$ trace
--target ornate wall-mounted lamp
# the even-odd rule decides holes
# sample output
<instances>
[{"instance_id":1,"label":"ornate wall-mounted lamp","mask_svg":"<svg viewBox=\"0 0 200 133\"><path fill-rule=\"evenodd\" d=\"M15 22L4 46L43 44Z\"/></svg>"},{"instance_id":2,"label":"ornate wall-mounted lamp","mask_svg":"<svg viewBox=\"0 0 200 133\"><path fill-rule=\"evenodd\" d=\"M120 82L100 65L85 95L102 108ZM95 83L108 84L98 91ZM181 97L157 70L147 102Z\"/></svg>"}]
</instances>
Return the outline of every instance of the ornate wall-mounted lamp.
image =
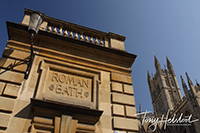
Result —
<instances>
[{"instance_id":1,"label":"ornate wall-mounted lamp","mask_svg":"<svg viewBox=\"0 0 200 133\"><path fill-rule=\"evenodd\" d=\"M28 31L30 35L31 51L30 59L28 65L25 75L25 77L23 78L27 79L29 75L31 68L34 57L33 46L33 39L34 35L38 33L41 23L42 25L43 19L43 15L39 12L33 12L30 16L30 20L29 24Z\"/></svg>"}]
</instances>

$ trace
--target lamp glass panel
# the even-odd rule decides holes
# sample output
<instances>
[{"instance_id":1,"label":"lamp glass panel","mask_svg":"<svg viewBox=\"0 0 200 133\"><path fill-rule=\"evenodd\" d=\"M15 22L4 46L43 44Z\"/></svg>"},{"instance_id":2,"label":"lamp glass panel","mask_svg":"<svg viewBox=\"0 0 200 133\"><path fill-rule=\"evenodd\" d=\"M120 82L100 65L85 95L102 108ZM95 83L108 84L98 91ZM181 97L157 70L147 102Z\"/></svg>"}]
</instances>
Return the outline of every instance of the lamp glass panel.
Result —
<instances>
[{"instance_id":1,"label":"lamp glass panel","mask_svg":"<svg viewBox=\"0 0 200 133\"><path fill-rule=\"evenodd\" d=\"M37 34L39 30L39 28L42 22L42 18L39 14L35 13L33 14L32 14L30 19L29 26L28 30L32 32L34 32L34 34Z\"/></svg>"}]
</instances>

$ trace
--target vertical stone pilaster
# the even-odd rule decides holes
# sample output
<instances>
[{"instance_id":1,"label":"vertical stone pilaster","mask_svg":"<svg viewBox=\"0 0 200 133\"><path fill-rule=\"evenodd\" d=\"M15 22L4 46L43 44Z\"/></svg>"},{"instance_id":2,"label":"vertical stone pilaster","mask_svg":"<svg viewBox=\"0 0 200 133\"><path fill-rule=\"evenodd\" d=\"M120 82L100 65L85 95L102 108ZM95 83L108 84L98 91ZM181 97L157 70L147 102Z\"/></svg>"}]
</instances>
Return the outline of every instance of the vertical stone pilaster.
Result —
<instances>
[{"instance_id":1,"label":"vertical stone pilaster","mask_svg":"<svg viewBox=\"0 0 200 133\"><path fill-rule=\"evenodd\" d=\"M71 125L72 117L70 116L62 115L61 118L60 133L71 133Z\"/></svg>"},{"instance_id":2,"label":"vertical stone pilaster","mask_svg":"<svg viewBox=\"0 0 200 133\"><path fill-rule=\"evenodd\" d=\"M60 133L60 117L58 117L56 116L54 120L54 133Z\"/></svg>"}]
</instances>

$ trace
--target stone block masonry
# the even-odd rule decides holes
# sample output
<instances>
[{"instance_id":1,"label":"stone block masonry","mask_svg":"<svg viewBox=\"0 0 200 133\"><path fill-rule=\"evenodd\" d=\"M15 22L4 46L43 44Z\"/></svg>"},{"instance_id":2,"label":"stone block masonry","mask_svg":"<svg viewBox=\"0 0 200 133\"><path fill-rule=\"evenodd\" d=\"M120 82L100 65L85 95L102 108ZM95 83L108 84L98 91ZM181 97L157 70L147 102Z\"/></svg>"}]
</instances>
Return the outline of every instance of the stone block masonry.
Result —
<instances>
[{"instance_id":1,"label":"stone block masonry","mask_svg":"<svg viewBox=\"0 0 200 133\"><path fill-rule=\"evenodd\" d=\"M36 12L25 8L25 14L22 24L7 22L7 26L9 38L7 45L0 60L0 133L19 133L28 132L32 133L41 132L57 133L59 132L76 133L80 132L91 133L111 133L118 131L126 133L138 132L138 124L134 114L136 113L134 93L132 85L131 71L130 69L137 55L126 52L124 44L125 37L114 33L107 33L53 18L49 17L42 13L44 20L39 32L33 37L33 45L34 57L28 79L24 79L24 75L26 71L30 56L30 41L28 31L27 31L31 13Z\"/></svg>"},{"instance_id":2,"label":"stone block masonry","mask_svg":"<svg viewBox=\"0 0 200 133\"><path fill-rule=\"evenodd\" d=\"M137 123L138 125L137 117L133 114L136 114L135 101L135 99L133 95L134 93L132 85L132 80L130 76L129 75L125 75L118 73L111 73L112 87L112 103L113 127L116 131L118 130L126 132L137 132L138 130L138 128Z\"/></svg>"}]
</instances>

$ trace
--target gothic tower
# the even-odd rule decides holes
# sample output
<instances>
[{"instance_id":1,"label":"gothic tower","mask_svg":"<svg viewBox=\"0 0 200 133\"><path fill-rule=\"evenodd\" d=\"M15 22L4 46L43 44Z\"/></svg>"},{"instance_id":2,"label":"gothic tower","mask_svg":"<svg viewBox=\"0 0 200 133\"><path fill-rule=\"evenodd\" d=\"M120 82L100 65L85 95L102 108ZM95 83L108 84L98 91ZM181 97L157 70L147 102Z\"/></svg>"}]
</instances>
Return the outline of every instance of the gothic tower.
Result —
<instances>
[{"instance_id":1,"label":"gothic tower","mask_svg":"<svg viewBox=\"0 0 200 133\"><path fill-rule=\"evenodd\" d=\"M180 76L183 90L186 96L182 97L175 73L172 65L168 58L166 57L167 64L167 68L163 69L160 66L160 64L158 60L154 54L156 72L154 76L150 74L148 70L148 74L147 78L153 106L154 112L156 118L161 117L164 113L164 117L173 118L186 117L190 116L193 122L189 122L189 125L181 126L170 126L169 125L168 130L162 127L162 129L157 129L158 132L173 132L180 133L184 132L191 133L199 133L200 131L200 120L199 122L200 114L200 86L198 82L196 80L196 85L193 85L193 84L187 73L186 74L188 84L189 88L187 86L182 76ZM141 126L140 131L144 131L142 127L146 127L145 126ZM166 115L170 109L169 116Z\"/></svg>"},{"instance_id":2,"label":"gothic tower","mask_svg":"<svg viewBox=\"0 0 200 133\"><path fill-rule=\"evenodd\" d=\"M172 110L176 110L180 105L181 102L183 102L184 98L181 93L173 67L171 63L167 57L166 56L167 66L168 67L163 70L160 66L160 64L156 56L154 54L156 73L152 78L149 71L147 72L148 76L147 78L153 106L155 114L162 114L167 113L168 109ZM194 114L198 114L196 116L200 117L199 113L194 112L199 112L200 106L200 86L196 79L196 85L193 85L193 84L187 72L186 71L186 75L188 83L189 89L188 88L182 77L183 76L180 76L182 84L183 89L185 94L185 98L186 98L188 102L190 102L193 107L194 113Z\"/></svg>"},{"instance_id":3,"label":"gothic tower","mask_svg":"<svg viewBox=\"0 0 200 133\"><path fill-rule=\"evenodd\" d=\"M182 97L182 96L177 80L173 67L171 63L167 57L166 56L167 64L167 68L163 69L165 70L162 69L158 60L156 56L154 54L155 66L156 70L156 74L152 77L150 75L148 70L148 81L149 89L151 96L153 107L154 111L156 115L159 115L167 113L168 109L173 110L177 104L181 101Z\"/></svg>"}]
</instances>

